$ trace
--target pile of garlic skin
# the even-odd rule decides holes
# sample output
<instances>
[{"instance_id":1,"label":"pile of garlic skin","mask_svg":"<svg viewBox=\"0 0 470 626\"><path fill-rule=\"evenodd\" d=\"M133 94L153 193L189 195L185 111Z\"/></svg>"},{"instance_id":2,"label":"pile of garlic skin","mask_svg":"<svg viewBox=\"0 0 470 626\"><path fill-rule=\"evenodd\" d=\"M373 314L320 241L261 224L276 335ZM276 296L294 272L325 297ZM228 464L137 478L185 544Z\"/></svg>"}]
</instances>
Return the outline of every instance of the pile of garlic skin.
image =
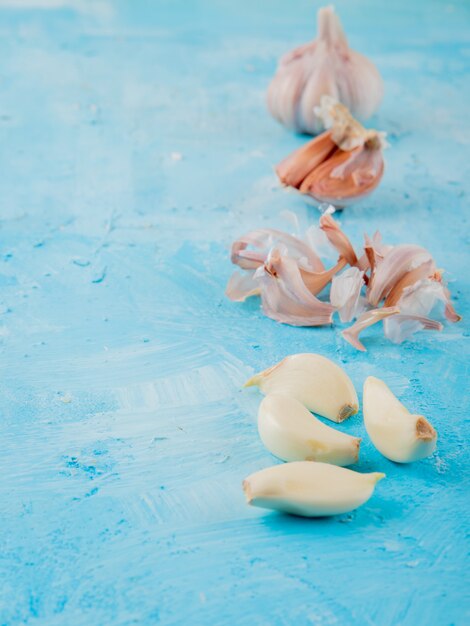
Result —
<instances>
[{"instance_id":1,"label":"pile of garlic skin","mask_svg":"<svg viewBox=\"0 0 470 626\"><path fill-rule=\"evenodd\" d=\"M338 208L342 208L370 194L378 185L382 178L384 170L383 150L386 146L385 133L365 128L355 120L346 107L329 96L322 96L320 106L315 109L319 118L323 120L327 130L292 153L275 168L281 183L299 190L303 194L309 195L321 203L330 203Z\"/></svg>"},{"instance_id":2,"label":"pile of garlic skin","mask_svg":"<svg viewBox=\"0 0 470 626\"><path fill-rule=\"evenodd\" d=\"M274 229L254 230L237 239L232 245L231 262L243 270L234 272L227 284L226 295L233 301L242 302L250 296L260 296L264 314L276 321L295 326L319 326L332 324L335 312L343 323L357 320L350 327L342 331L343 338L360 351L367 350L358 338L363 330L383 320L385 336L394 343L401 343L420 329L442 331L443 323L429 316L442 314L451 323L461 319L454 309L450 300L450 293L443 279L443 271L438 269L430 253L423 247L413 244L385 245L378 230L371 239L367 234L360 256L356 252L351 243L331 214L333 207L329 207L320 218L319 227L309 227L303 239ZM325 246L325 242L340 254L335 265L326 269L317 251L317 246Z\"/></svg>"},{"instance_id":3,"label":"pile of garlic skin","mask_svg":"<svg viewBox=\"0 0 470 626\"><path fill-rule=\"evenodd\" d=\"M351 380L343 369L330 360L318 354L307 353L288 356L279 363L252 377L244 386L257 386L265 396L258 409L258 431L263 444L273 455L287 463L266 468L247 477L242 483L247 501L251 505L307 517L320 517L347 513L367 502L373 494L376 483L386 475L380 472L360 473L343 467L358 462L361 440L328 426L311 413L315 413L338 424L359 411L357 394ZM384 382L369 376L364 383L363 398L363 413L366 430L372 442L382 455L395 462L406 463L419 460L431 455L436 448L437 432L422 415L411 414L393 394Z\"/></svg>"},{"instance_id":4,"label":"pile of garlic skin","mask_svg":"<svg viewBox=\"0 0 470 626\"><path fill-rule=\"evenodd\" d=\"M268 108L274 118L289 128L302 133L316 134L324 130L324 121L316 110L322 96L327 95L344 104L351 112L353 116L365 120L375 112L380 104L383 94L383 84L379 73L374 64L362 55L350 49L339 20L331 5L319 9L317 18L318 22L318 39L293 50L281 58L277 71L268 89L267 100Z\"/></svg>"}]
</instances>

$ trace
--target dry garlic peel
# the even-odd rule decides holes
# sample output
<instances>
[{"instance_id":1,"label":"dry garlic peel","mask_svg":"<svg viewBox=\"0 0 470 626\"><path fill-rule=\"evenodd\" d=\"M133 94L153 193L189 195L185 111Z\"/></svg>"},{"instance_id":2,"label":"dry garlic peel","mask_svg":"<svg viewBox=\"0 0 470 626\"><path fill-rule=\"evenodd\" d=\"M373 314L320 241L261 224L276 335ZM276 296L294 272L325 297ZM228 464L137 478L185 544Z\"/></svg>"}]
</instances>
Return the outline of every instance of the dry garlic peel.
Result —
<instances>
[{"instance_id":1,"label":"dry garlic peel","mask_svg":"<svg viewBox=\"0 0 470 626\"><path fill-rule=\"evenodd\" d=\"M258 413L258 430L262 441L265 446L272 454L285 461L319 461L345 467L358 461L360 439L338 431L326 425L313 415L297 399L281 394L269 394L261 401Z\"/></svg>"},{"instance_id":2,"label":"dry garlic peel","mask_svg":"<svg viewBox=\"0 0 470 626\"><path fill-rule=\"evenodd\" d=\"M308 409L335 422L341 422L358 411L358 397L352 382L343 369L330 360L318 354L308 353L301 353L288 356L277 364L257 374L248 380L245 386L257 386L264 394L277 393L288 395L298 400Z\"/></svg>"},{"instance_id":3,"label":"dry garlic peel","mask_svg":"<svg viewBox=\"0 0 470 626\"><path fill-rule=\"evenodd\" d=\"M317 201L330 203L338 207L343 207L371 193L377 186L382 178L384 169L383 150L386 144L384 133L366 129L351 115L347 108L328 96L322 96L321 106L316 109L318 114L324 121L326 126L331 128L292 153L277 166L276 171L281 182L315 198Z\"/></svg>"},{"instance_id":4,"label":"dry garlic peel","mask_svg":"<svg viewBox=\"0 0 470 626\"><path fill-rule=\"evenodd\" d=\"M347 106L355 116L365 120L376 111L381 101L383 93L383 83L375 65L362 55L350 49L338 18L332 6L319 9L317 18L318 22L318 34L317 39L292 51L281 58L276 74L268 89L267 101L268 107L273 117L286 126L298 132L318 133L325 129L324 121L314 109L319 105L322 96L329 95Z\"/></svg>"},{"instance_id":5,"label":"dry garlic peel","mask_svg":"<svg viewBox=\"0 0 470 626\"><path fill-rule=\"evenodd\" d=\"M307 517L320 517L341 514L354 510L369 500L373 493L375 484L386 475L377 472L364 474L347 469L324 463L305 461L300 461L270 467L250 475L243 483L243 487L247 501L251 505Z\"/></svg>"},{"instance_id":6,"label":"dry garlic peel","mask_svg":"<svg viewBox=\"0 0 470 626\"><path fill-rule=\"evenodd\" d=\"M354 324L342 331L342 335L346 341L347 341L358 350L365 352L366 348L359 339L360 333L367 328L390 316L395 316L400 313L400 309L397 307L383 307L380 308L369 310L360 315Z\"/></svg>"},{"instance_id":7,"label":"dry garlic peel","mask_svg":"<svg viewBox=\"0 0 470 626\"><path fill-rule=\"evenodd\" d=\"M422 459L432 454L436 448L437 432L423 416L411 414L395 396L384 382L374 377L368 377L364 383L363 402L364 421L367 432L376 448L386 457L394 462L406 463Z\"/></svg>"},{"instance_id":8,"label":"dry garlic peel","mask_svg":"<svg viewBox=\"0 0 470 626\"><path fill-rule=\"evenodd\" d=\"M334 307L330 304L322 301L315 297L303 280L302 271L294 259L282 255L279 249L273 248L269 254L265 264L256 271L255 276L261 287L262 308L265 315L279 322L297 326L319 326L331 324ZM319 279L321 284L322 277L315 276L308 272L309 277Z\"/></svg>"},{"instance_id":9,"label":"dry garlic peel","mask_svg":"<svg viewBox=\"0 0 470 626\"><path fill-rule=\"evenodd\" d=\"M351 321L356 317L356 322L342 333L345 339L360 351L366 349L359 339L359 333L382 319L386 338L398 344L420 330L442 330L442 324L429 316L440 315L436 305L441 306L441 312L450 322L457 322L461 319L452 304L449 290L443 279L443 270L438 269L430 253L420 246L408 244L394 246L383 244L379 231L371 238L366 235L362 251L357 255L351 242L327 209L320 219L319 228L312 227L302 236L294 236L272 229L260 229L247 233L232 243L232 262L244 271L232 274L225 292L230 299L241 302L252 296L260 296L264 314L279 322L297 326L316 326L333 324L334 314L339 313L341 321ZM319 256L326 241L337 250L339 258L335 266L325 267Z\"/></svg>"}]
</instances>

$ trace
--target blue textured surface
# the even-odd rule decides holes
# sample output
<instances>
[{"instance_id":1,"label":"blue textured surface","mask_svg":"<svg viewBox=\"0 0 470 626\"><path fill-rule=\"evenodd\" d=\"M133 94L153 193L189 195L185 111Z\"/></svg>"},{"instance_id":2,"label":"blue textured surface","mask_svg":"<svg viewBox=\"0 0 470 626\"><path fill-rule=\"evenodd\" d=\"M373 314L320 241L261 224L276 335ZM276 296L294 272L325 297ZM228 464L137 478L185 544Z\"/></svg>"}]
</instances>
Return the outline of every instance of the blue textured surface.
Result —
<instances>
[{"instance_id":1,"label":"blue textured surface","mask_svg":"<svg viewBox=\"0 0 470 626\"><path fill-rule=\"evenodd\" d=\"M304 140L280 128L264 111L264 92L279 54L313 36L315 7L311 1L164 1L0 0L1 267L0 276L1 545L0 623L4 625L79 626L158 624L277 626L305 625L444 626L469 624L466 564L468 517L467 431L468 331L464 321L439 333L422 333L398 348L385 341L379 328L364 336L370 352L358 354L340 338L340 329L294 329L263 318L256 301L237 306L223 298L224 285L232 269L226 254L232 237L260 225L285 226L278 213L294 209L305 223L318 217L300 198L279 188L271 166ZM386 99L373 125L389 132L391 142L383 184L369 200L344 212L341 222L356 244L378 227L390 243L414 242L427 246L447 273L459 312L469 318L468 203L469 184L468 79L470 48L468 3L357 0L336 3L352 45L375 59L386 81ZM246 507L240 485L245 475L274 462L257 437L255 421L258 395L239 388L249 374L297 351L317 351L343 363L359 389L367 374L383 377L411 409L424 413L440 432L436 456L411 466L397 466L380 457L365 436L358 470L380 470L388 474L369 503L349 516L311 522ZM364 436L361 413L344 424L344 431Z\"/></svg>"}]
</instances>

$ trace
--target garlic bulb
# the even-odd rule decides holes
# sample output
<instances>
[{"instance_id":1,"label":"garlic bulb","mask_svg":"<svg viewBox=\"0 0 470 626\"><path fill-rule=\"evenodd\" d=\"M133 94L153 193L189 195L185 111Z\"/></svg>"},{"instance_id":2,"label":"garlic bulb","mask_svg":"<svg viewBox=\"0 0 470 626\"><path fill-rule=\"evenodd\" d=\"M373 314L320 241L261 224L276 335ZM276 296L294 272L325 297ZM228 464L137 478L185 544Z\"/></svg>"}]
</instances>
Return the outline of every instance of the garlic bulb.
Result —
<instances>
[{"instance_id":1,"label":"garlic bulb","mask_svg":"<svg viewBox=\"0 0 470 626\"><path fill-rule=\"evenodd\" d=\"M384 382L374 377L368 377L364 383L363 402L364 423L368 434L377 449L387 458L398 463L406 463L422 459L432 454L436 448L437 432L423 416L411 414L395 396Z\"/></svg>"},{"instance_id":2,"label":"garlic bulb","mask_svg":"<svg viewBox=\"0 0 470 626\"><path fill-rule=\"evenodd\" d=\"M360 439L346 434L329 427L313 415L297 399L281 394L268 394L261 402L258 413L258 430L262 441L265 446L272 454L285 461L319 461L344 466L358 462Z\"/></svg>"},{"instance_id":3,"label":"garlic bulb","mask_svg":"<svg viewBox=\"0 0 470 626\"><path fill-rule=\"evenodd\" d=\"M299 461L270 467L252 474L243 481L243 487L248 504L255 506L307 517L320 517L341 514L354 510L366 502L372 496L376 483L384 477L383 473L376 472L364 474L330 464L308 461Z\"/></svg>"},{"instance_id":4,"label":"garlic bulb","mask_svg":"<svg viewBox=\"0 0 470 626\"><path fill-rule=\"evenodd\" d=\"M332 6L319 9L317 18L318 22L318 36L316 40L295 49L282 57L274 77L268 89L267 102L269 110L275 119L294 131L316 134L325 129L324 122L315 110L324 94L331 96L348 107L355 117L366 119L376 111L382 99L383 93L383 83L376 67L364 56L350 49L338 18Z\"/></svg>"},{"instance_id":5,"label":"garlic bulb","mask_svg":"<svg viewBox=\"0 0 470 626\"><path fill-rule=\"evenodd\" d=\"M289 355L277 364L257 374L248 380L245 386L257 386L264 394L277 393L288 395L298 400L308 409L335 422L343 421L358 412L358 397L352 382L343 369L330 360L318 354L308 353Z\"/></svg>"},{"instance_id":6,"label":"garlic bulb","mask_svg":"<svg viewBox=\"0 0 470 626\"><path fill-rule=\"evenodd\" d=\"M337 207L344 207L371 193L378 186L384 171L383 149L386 145L384 132L366 129L351 115L347 108L329 96L322 96L320 106L315 109L328 130L295 151L280 163L276 168L280 181L285 185L291 186L321 202L332 204Z\"/></svg>"}]
</instances>

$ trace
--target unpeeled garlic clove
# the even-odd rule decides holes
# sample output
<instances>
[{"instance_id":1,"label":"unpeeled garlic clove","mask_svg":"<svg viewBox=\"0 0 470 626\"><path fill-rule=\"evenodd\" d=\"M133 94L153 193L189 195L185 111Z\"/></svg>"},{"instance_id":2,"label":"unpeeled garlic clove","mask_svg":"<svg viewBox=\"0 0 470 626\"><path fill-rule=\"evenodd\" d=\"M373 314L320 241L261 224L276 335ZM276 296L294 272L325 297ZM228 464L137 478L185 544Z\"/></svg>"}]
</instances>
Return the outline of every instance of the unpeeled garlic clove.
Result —
<instances>
[{"instance_id":1,"label":"unpeeled garlic clove","mask_svg":"<svg viewBox=\"0 0 470 626\"><path fill-rule=\"evenodd\" d=\"M318 354L310 353L301 353L288 356L277 364L257 374L248 380L245 386L257 386L264 394L275 393L280 393L291 396L300 402L308 409L335 422L341 422L358 411L358 398L352 382L343 369L330 360Z\"/></svg>"},{"instance_id":2,"label":"unpeeled garlic clove","mask_svg":"<svg viewBox=\"0 0 470 626\"><path fill-rule=\"evenodd\" d=\"M363 409L364 421L367 432L376 448L386 457L394 462L406 463L422 459L432 454L436 448L437 432L423 416L411 414L395 396L384 382L374 377L368 377L364 383L363 402Z\"/></svg>"},{"instance_id":3,"label":"unpeeled garlic clove","mask_svg":"<svg viewBox=\"0 0 470 626\"><path fill-rule=\"evenodd\" d=\"M370 194L380 183L384 170L384 164L381 147L375 147L365 144L348 152L337 150L319 166L312 171L303 181L299 188L300 192L311 196L319 202L332 204L338 207L345 207Z\"/></svg>"},{"instance_id":4,"label":"unpeeled garlic clove","mask_svg":"<svg viewBox=\"0 0 470 626\"><path fill-rule=\"evenodd\" d=\"M268 107L273 117L286 126L296 131L314 134L321 132L325 128L323 120L315 110L323 95L329 95L346 105L354 115L362 119L368 119L377 109L383 96L383 85L382 80L374 64L365 57L349 48L348 44L339 20L332 6L318 9L318 34L317 39L294 50L282 57L274 77L268 89L267 101Z\"/></svg>"},{"instance_id":5,"label":"unpeeled garlic clove","mask_svg":"<svg viewBox=\"0 0 470 626\"><path fill-rule=\"evenodd\" d=\"M331 136L331 131L326 131L315 139L308 142L292 153L277 165L276 172L282 184L299 189L305 178L335 152L338 148Z\"/></svg>"},{"instance_id":6,"label":"unpeeled garlic clove","mask_svg":"<svg viewBox=\"0 0 470 626\"><path fill-rule=\"evenodd\" d=\"M360 439L338 431L326 425L313 415L296 399L286 395L278 394L268 394L260 404L258 414L258 430L262 441L265 446L272 454L285 461L319 461L345 467L358 461Z\"/></svg>"},{"instance_id":7,"label":"unpeeled garlic clove","mask_svg":"<svg viewBox=\"0 0 470 626\"><path fill-rule=\"evenodd\" d=\"M320 202L330 203L338 207L344 207L371 193L380 182L384 171L383 149L386 145L384 133L364 128L351 114L347 108L329 96L322 96L320 106L316 108L318 115L329 129L294 152L286 158L275 168L282 183L296 188L302 193L310 195Z\"/></svg>"},{"instance_id":8,"label":"unpeeled garlic clove","mask_svg":"<svg viewBox=\"0 0 470 626\"><path fill-rule=\"evenodd\" d=\"M242 483L247 501L251 505L307 517L320 517L341 514L354 510L366 502L372 496L375 484L386 475L377 472L364 474L325 463L306 461L299 461L266 468L251 475Z\"/></svg>"}]
</instances>

